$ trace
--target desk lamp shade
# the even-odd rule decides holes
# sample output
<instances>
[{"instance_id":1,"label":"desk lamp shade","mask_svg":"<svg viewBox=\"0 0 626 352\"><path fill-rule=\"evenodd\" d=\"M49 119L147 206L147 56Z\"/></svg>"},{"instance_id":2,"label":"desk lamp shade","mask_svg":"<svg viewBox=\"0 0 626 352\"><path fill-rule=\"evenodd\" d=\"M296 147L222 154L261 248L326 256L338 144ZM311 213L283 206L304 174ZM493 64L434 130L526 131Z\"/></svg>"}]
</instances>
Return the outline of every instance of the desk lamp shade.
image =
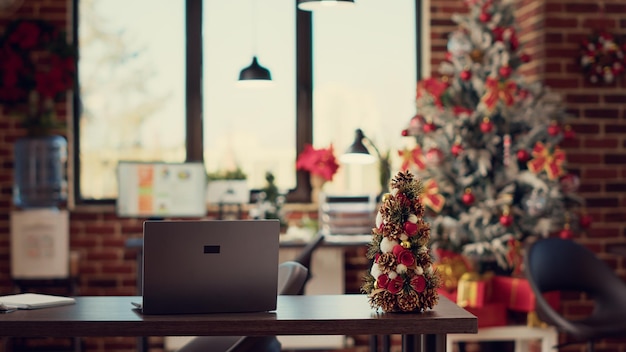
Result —
<instances>
[{"instance_id":1,"label":"desk lamp shade","mask_svg":"<svg viewBox=\"0 0 626 352\"><path fill-rule=\"evenodd\" d=\"M266 68L260 65L256 56L254 56L250 65L240 71L239 77L238 81L240 85L245 86L251 86L270 85L272 81L271 75L270 71Z\"/></svg>"},{"instance_id":2,"label":"desk lamp shade","mask_svg":"<svg viewBox=\"0 0 626 352\"><path fill-rule=\"evenodd\" d=\"M361 129L357 129L355 133L355 139L352 145L348 148L344 154L340 156L340 162L348 164L371 164L376 162L376 157L370 154L368 150L363 143L363 140L366 138Z\"/></svg>"},{"instance_id":3,"label":"desk lamp shade","mask_svg":"<svg viewBox=\"0 0 626 352\"><path fill-rule=\"evenodd\" d=\"M347 8L355 6L354 0L298 0L298 9L308 11L313 11L321 9L337 7L335 8Z\"/></svg>"}]
</instances>

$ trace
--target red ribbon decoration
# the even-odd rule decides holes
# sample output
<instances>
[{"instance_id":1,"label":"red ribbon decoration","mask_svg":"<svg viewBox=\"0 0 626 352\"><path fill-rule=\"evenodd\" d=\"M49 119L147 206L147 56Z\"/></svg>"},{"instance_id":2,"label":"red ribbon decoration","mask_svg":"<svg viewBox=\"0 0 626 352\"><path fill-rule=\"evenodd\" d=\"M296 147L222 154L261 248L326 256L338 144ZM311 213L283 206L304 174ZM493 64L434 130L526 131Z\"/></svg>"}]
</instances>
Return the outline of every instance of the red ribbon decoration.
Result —
<instances>
[{"instance_id":1,"label":"red ribbon decoration","mask_svg":"<svg viewBox=\"0 0 626 352\"><path fill-rule=\"evenodd\" d=\"M441 211L445 203L445 199L439 192L437 183L434 179L430 179L424 183L424 191L422 200L423 204L427 206L434 211L438 213Z\"/></svg>"},{"instance_id":2,"label":"red ribbon decoration","mask_svg":"<svg viewBox=\"0 0 626 352\"><path fill-rule=\"evenodd\" d=\"M552 155L548 148L541 142L537 142L534 147L532 153L534 158L527 162L527 168L536 174L544 170L545 170L551 180L557 179L565 172L562 166L567 158L564 152L556 146Z\"/></svg>"},{"instance_id":3,"label":"red ribbon decoration","mask_svg":"<svg viewBox=\"0 0 626 352\"><path fill-rule=\"evenodd\" d=\"M514 102L514 94L516 90L517 86L514 82L510 80L502 82L492 77L487 78L485 85L486 85L486 94L482 97L481 101L487 106L489 110L493 109L499 100L503 101L506 106L511 106Z\"/></svg>"},{"instance_id":4,"label":"red ribbon decoration","mask_svg":"<svg viewBox=\"0 0 626 352\"><path fill-rule=\"evenodd\" d=\"M424 155L423 155L421 147L419 145L410 150L406 148L398 151L398 155L402 158L402 165L401 167L402 171L408 170L411 165L415 164L419 170L423 170L426 168L425 159Z\"/></svg>"}]
</instances>

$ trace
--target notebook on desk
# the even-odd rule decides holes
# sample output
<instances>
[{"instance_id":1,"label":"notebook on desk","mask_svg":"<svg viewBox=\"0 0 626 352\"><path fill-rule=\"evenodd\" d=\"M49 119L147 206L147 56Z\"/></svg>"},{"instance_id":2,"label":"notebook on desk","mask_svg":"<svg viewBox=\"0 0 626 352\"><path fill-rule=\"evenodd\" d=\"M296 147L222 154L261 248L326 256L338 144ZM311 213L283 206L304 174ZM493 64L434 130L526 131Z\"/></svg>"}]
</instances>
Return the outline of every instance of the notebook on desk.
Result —
<instances>
[{"instance_id":1,"label":"notebook on desk","mask_svg":"<svg viewBox=\"0 0 626 352\"><path fill-rule=\"evenodd\" d=\"M205 313L257 312L275 310L277 301L277 287L279 240L279 220L211 220L209 221L145 221L143 232L143 274L141 311L145 314L182 314Z\"/></svg>"},{"instance_id":2,"label":"notebook on desk","mask_svg":"<svg viewBox=\"0 0 626 352\"><path fill-rule=\"evenodd\" d=\"M71 297L60 296L34 293L23 293L11 295L0 296L0 302L5 308L14 309L38 309L73 304L75 303L75 299Z\"/></svg>"}]
</instances>

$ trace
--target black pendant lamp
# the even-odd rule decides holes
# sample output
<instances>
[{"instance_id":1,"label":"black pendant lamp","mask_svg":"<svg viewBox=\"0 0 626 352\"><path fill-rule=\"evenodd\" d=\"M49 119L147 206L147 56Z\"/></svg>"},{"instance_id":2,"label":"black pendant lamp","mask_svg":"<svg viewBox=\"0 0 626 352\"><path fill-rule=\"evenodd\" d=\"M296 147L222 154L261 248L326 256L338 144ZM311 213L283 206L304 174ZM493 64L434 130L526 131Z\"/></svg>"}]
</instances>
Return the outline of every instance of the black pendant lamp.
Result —
<instances>
[{"instance_id":1,"label":"black pendant lamp","mask_svg":"<svg viewBox=\"0 0 626 352\"><path fill-rule=\"evenodd\" d=\"M260 65L256 56L254 56L251 64L247 67L241 70L239 76L239 81L240 85L251 86L270 85L272 80L270 71L266 68Z\"/></svg>"},{"instance_id":2,"label":"black pendant lamp","mask_svg":"<svg viewBox=\"0 0 626 352\"><path fill-rule=\"evenodd\" d=\"M272 85L272 80L270 71L259 64L256 54L255 54L250 65L241 70L239 75L238 84L239 86L250 87L259 87ZM251 15L253 46L253 53L256 53L256 38L257 32L256 19L257 7L256 0L252 0Z\"/></svg>"},{"instance_id":3,"label":"black pendant lamp","mask_svg":"<svg viewBox=\"0 0 626 352\"><path fill-rule=\"evenodd\" d=\"M323 9L336 7L337 8L347 8L355 6L354 0L298 0L298 9L308 11L313 11Z\"/></svg>"}]
</instances>

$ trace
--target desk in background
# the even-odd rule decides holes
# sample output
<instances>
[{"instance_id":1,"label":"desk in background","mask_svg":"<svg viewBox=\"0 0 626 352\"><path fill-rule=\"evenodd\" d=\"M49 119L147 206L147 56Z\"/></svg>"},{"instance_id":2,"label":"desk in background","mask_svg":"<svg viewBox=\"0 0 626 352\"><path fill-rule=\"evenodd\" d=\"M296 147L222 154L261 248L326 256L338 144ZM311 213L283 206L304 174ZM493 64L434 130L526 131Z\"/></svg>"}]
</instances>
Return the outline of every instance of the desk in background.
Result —
<instances>
[{"instance_id":1,"label":"desk in background","mask_svg":"<svg viewBox=\"0 0 626 352\"><path fill-rule=\"evenodd\" d=\"M77 297L74 305L34 310L20 310L12 313L0 315L0 337L46 336L50 337L87 336L195 336L199 335L224 336L242 335L249 336L293 335L347 335L402 334L402 347L405 352L423 351L426 334L434 336L434 348L427 346L429 351L444 352L446 347L446 335L450 333L476 333L478 329L477 318L443 296L438 305L425 313L379 313L371 308L365 295L319 295L279 296L276 311L264 313L158 315L143 315L131 307L131 303L140 297L126 296Z\"/></svg>"}]
</instances>

